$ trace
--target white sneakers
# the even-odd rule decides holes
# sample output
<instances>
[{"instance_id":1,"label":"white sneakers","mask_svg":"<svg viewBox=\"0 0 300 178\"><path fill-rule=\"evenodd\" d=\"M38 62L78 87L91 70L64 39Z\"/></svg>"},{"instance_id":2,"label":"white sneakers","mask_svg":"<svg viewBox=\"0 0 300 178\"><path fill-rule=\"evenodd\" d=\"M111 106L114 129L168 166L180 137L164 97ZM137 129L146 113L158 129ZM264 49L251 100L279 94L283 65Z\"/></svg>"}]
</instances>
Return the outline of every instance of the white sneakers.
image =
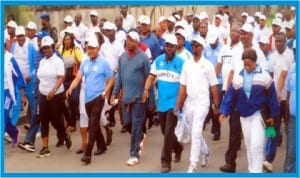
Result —
<instances>
[{"instance_id":1,"label":"white sneakers","mask_svg":"<svg viewBox=\"0 0 300 178\"><path fill-rule=\"evenodd\" d=\"M206 153L208 154L201 154L201 165L202 167L206 167L208 164L209 159L210 155L210 152Z\"/></svg>"},{"instance_id":2,"label":"white sneakers","mask_svg":"<svg viewBox=\"0 0 300 178\"><path fill-rule=\"evenodd\" d=\"M126 164L129 166L133 166L139 163L139 159L136 157L131 157L127 160Z\"/></svg>"},{"instance_id":3,"label":"white sneakers","mask_svg":"<svg viewBox=\"0 0 300 178\"><path fill-rule=\"evenodd\" d=\"M190 165L188 169L187 173L196 173L196 168L195 167Z\"/></svg>"}]
</instances>

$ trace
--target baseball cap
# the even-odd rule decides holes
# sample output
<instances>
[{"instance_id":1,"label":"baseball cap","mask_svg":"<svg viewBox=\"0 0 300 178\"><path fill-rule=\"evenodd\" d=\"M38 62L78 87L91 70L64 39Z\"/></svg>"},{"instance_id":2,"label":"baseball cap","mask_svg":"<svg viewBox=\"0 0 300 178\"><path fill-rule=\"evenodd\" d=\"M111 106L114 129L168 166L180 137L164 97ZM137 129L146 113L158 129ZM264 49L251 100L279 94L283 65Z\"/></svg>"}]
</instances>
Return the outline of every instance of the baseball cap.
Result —
<instances>
[{"instance_id":1,"label":"baseball cap","mask_svg":"<svg viewBox=\"0 0 300 178\"><path fill-rule=\"evenodd\" d=\"M116 31L117 29L116 25L109 21L105 21L107 22L104 22L103 26L103 30L112 30Z\"/></svg>"},{"instance_id":2,"label":"baseball cap","mask_svg":"<svg viewBox=\"0 0 300 178\"><path fill-rule=\"evenodd\" d=\"M138 20L138 21L140 24L144 24L149 25L151 23L150 18L149 16L140 16Z\"/></svg>"},{"instance_id":3,"label":"baseball cap","mask_svg":"<svg viewBox=\"0 0 300 178\"><path fill-rule=\"evenodd\" d=\"M90 11L89 15L92 16L100 17L99 16L99 15L97 11L95 10L91 10L93 11Z\"/></svg>"},{"instance_id":4,"label":"baseball cap","mask_svg":"<svg viewBox=\"0 0 300 178\"><path fill-rule=\"evenodd\" d=\"M35 22L31 21L29 21L26 27L28 29L30 29L37 30L37 26Z\"/></svg>"},{"instance_id":5,"label":"baseball cap","mask_svg":"<svg viewBox=\"0 0 300 178\"><path fill-rule=\"evenodd\" d=\"M246 12L244 12L240 15L243 17L244 16L248 17L248 13Z\"/></svg>"},{"instance_id":6,"label":"baseball cap","mask_svg":"<svg viewBox=\"0 0 300 178\"><path fill-rule=\"evenodd\" d=\"M42 31L44 30L40 31L35 35L36 37L41 39L46 36L49 36L49 33L46 31Z\"/></svg>"},{"instance_id":7,"label":"baseball cap","mask_svg":"<svg viewBox=\"0 0 300 178\"><path fill-rule=\"evenodd\" d=\"M192 10L188 10L186 14L186 16L193 16L194 14Z\"/></svg>"},{"instance_id":8,"label":"baseball cap","mask_svg":"<svg viewBox=\"0 0 300 178\"><path fill-rule=\"evenodd\" d=\"M127 36L131 38L131 39L136 41L139 42L140 42L140 38L138 33L134 31L130 31L132 32L129 32Z\"/></svg>"},{"instance_id":9,"label":"baseball cap","mask_svg":"<svg viewBox=\"0 0 300 178\"><path fill-rule=\"evenodd\" d=\"M272 25L275 25L281 27L282 25L282 20L278 18L276 18L272 20Z\"/></svg>"},{"instance_id":10,"label":"baseball cap","mask_svg":"<svg viewBox=\"0 0 300 178\"><path fill-rule=\"evenodd\" d=\"M168 19L164 16L160 16L158 22L159 23L163 22L164 21Z\"/></svg>"},{"instance_id":11,"label":"baseball cap","mask_svg":"<svg viewBox=\"0 0 300 178\"><path fill-rule=\"evenodd\" d=\"M165 40L167 41L164 43L169 43L173 45L177 45L177 39L175 35L171 34L167 35Z\"/></svg>"},{"instance_id":12,"label":"baseball cap","mask_svg":"<svg viewBox=\"0 0 300 178\"><path fill-rule=\"evenodd\" d=\"M91 38L93 37L87 39L87 46L97 48L95 47L99 47L99 43L97 39L98 38Z\"/></svg>"},{"instance_id":13,"label":"baseball cap","mask_svg":"<svg viewBox=\"0 0 300 178\"><path fill-rule=\"evenodd\" d=\"M199 15L195 14L192 19L195 20L193 19L197 19L201 21L201 17Z\"/></svg>"},{"instance_id":14,"label":"baseball cap","mask_svg":"<svg viewBox=\"0 0 300 178\"><path fill-rule=\"evenodd\" d=\"M216 31L211 31L213 32L208 33L206 41L208 42L206 43L213 44L214 44L218 38L218 35Z\"/></svg>"},{"instance_id":15,"label":"baseball cap","mask_svg":"<svg viewBox=\"0 0 300 178\"><path fill-rule=\"evenodd\" d=\"M45 36L44 38L43 36L41 43L41 47L50 46L52 46L54 43L53 39L49 36Z\"/></svg>"},{"instance_id":16,"label":"baseball cap","mask_svg":"<svg viewBox=\"0 0 300 178\"><path fill-rule=\"evenodd\" d=\"M269 40L267 36L261 36L259 40L259 43L265 44L269 44Z\"/></svg>"},{"instance_id":17,"label":"baseball cap","mask_svg":"<svg viewBox=\"0 0 300 178\"><path fill-rule=\"evenodd\" d=\"M182 21L178 21L175 23L175 27L182 27L184 30L184 26L185 26Z\"/></svg>"},{"instance_id":18,"label":"baseball cap","mask_svg":"<svg viewBox=\"0 0 300 178\"><path fill-rule=\"evenodd\" d=\"M183 37L185 40L187 36L187 35L185 31L186 30L180 29L174 33L176 34L174 35L179 35Z\"/></svg>"},{"instance_id":19,"label":"baseball cap","mask_svg":"<svg viewBox=\"0 0 300 178\"><path fill-rule=\"evenodd\" d=\"M261 13L262 12L257 11L255 14L255 17L260 17Z\"/></svg>"},{"instance_id":20,"label":"baseball cap","mask_svg":"<svg viewBox=\"0 0 300 178\"><path fill-rule=\"evenodd\" d=\"M254 23L255 21L256 20L252 17L254 16L248 16L246 22L247 23Z\"/></svg>"},{"instance_id":21,"label":"baseball cap","mask_svg":"<svg viewBox=\"0 0 300 178\"><path fill-rule=\"evenodd\" d=\"M175 24L176 23L176 19L172 16L170 16L166 19L169 21Z\"/></svg>"},{"instance_id":22,"label":"baseball cap","mask_svg":"<svg viewBox=\"0 0 300 178\"><path fill-rule=\"evenodd\" d=\"M177 14L175 14L174 17L179 20L180 18L181 17Z\"/></svg>"},{"instance_id":23,"label":"baseball cap","mask_svg":"<svg viewBox=\"0 0 300 178\"><path fill-rule=\"evenodd\" d=\"M294 23L288 23L290 22L284 24L284 28L293 29L294 25Z\"/></svg>"},{"instance_id":24,"label":"baseball cap","mask_svg":"<svg viewBox=\"0 0 300 178\"><path fill-rule=\"evenodd\" d=\"M216 14L215 18L219 18L222 22L223 19L223 16L220 14Z\"/></svg>"},{"instance_id":25,"label":"baseball cap","mask_svg":"<svg viewBox=\"0 0 300 178\"><path fill-rule=\"evenodd\" d=\"M194 41L199 44L203 46L201 47L205 47L206 44L205 41L201 36L198 35L196 36L191 40Z\"/></svg>"},{"instance_id":26,"label":"baseball cap","mask_svg":"<svg viewBox=\"0 0 300 178\"><path fill-rule=\"evenodd\" d=\"M50 17L50 15L48 13L44 13L40 15L40 18L43 19L49 19Z\"/></svg>"},{"instance_id":27,"label":"baseball cap","mask_svg":"<svg viewBox=\"0 0 300 178\"><path fill-rule=\"evenodd\" d=\"M253 26L251 24L247 23L246 23L242 26L241 30L244 30L242 31L253 33Z\"/></svg>"},{"instance_id":28,"label":"baseball cap","mask_svg":"<svg viewBox=\"0 0 300 178\"><path fill-rule=\"evenodd\" d=\"M73 23L73 18L71 16L67 15L64 19L64 22L71 23Z\"/></svg>"},{"instance_id":29,"label":"baseball cap","mask_svg":"<svg viewBox=\"0 0 300 178\"><path fill-rule=\"evenodd\" d=\"M292 6L290 9L290 11L295 11L296 10L295 6Z\"/></svg>"},{"instance_id":30,"label":"baseball cap","mask_svg":"<svg viewBox=\"0 0 300 178\"><path fill-rule=\"evenodd\" d=\"M279 12L275 14L275 18L277 18L282 19L283 17L283 15Z\"/></svg>"},{"instance_id":31,"label":"baseball cap","mask_svg":"<svg viewBox=\"0 0 300 178\"><path fill-rule=\"evenodd\" d=\"M266 20L266 16L263 14L262 13L259 17L259 20Z\"/></svg>"},{"instance_id":32,"label":"baseball cap","mask_svg":"<svg viewBox=\"0 0 300 178\"><path fill-rule=\"evenodd\" d=\"M201 12L199 16L200 21L201 20L207 18L208 18L208 16L207 12L203 11L205 12Z\"/></svg>"},{"instance_id":33,"label":"baseball cap","mask_svg":"<svg viewBox=\"0 0 300 178\"><path fill-rule=\"evenodd\" d=\"M21 35L25 35L25 28L22 26L18 26L15 31L15 35L17 36Z\"/></svg>"},{"instance_id":34,"label":"baseball cap","mask_svg":"<svg viewBox=\"0 0 300 178\"><path fill-rule=\"evenodd\" d=\"M17 25L15 21L11 20L7 23L7 27L16 28L17 28Z\"/></svg>"}]
</instances>

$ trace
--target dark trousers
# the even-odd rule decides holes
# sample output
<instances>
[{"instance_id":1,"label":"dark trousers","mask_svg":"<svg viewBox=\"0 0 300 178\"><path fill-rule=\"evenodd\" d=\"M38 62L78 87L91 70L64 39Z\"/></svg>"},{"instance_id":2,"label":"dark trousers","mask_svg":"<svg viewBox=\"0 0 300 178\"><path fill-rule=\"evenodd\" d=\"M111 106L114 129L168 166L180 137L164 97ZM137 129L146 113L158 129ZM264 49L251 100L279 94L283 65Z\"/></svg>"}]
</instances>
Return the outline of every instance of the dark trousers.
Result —
<instances>
[{"instance_id":1,"label":"dark trousers","mask_svg":"<svg viewBox=\"0 0 300 178\"><path fill-rule=\"evenodd\" d=\"M85 104L86 111L89 119L88 132L88 142L87 149L85 154L88 156L91 156L91 153L95 142L96 140L97 144L98 149L106 150L106 146L104 138L101 130L100 123L100 119L101 113L104 103L104 99L100 94L98 97L91 101Z\"/></svg>"},{"instance_id":2,"label":"dark trousers","mask_svg":"<svg viewBox=\"0 0 300 178\"><path fill-rule=\"evenodd\" d=\"M67 101L68 102L68 106L65 105L64 108L64 113L66 121L68 124L68 126L76 127L76 120L79 119L79 97L81 84L77 84L79 85L75 88L74 89L71 95ZM65 89L67 90L70 86L72 81L65 81L64 84Z\"/></svg>"},{"instance_id":3,"label":"dark trousers","mask_svg":"<svg viewBox=\"0 0 300 178\"><path fill-rule=\"evenodd\" d=\"M230 114L229 125L229 142L228 149L225 155L225 159L226 163L228 163L234 166L236 166L236 165L235 161L237 156L237 152L240 148L241 144L241 138L242 132L241 128L240 117L239 113L235 110Z\"/></svg>"},{"instance_id":4,"label":"dark trousers","mask_svg":"<svg viewBox=\"0 0 300 178\"><path fill-rule=\"evenodd\" d=\"M64 97L65 95L63 91L62 93L58 94L55 95L52 99L48 101L46 96L41 94L40 97L40 110L41 130L41 134L42 138L44 137L48 137L49 133L49 123L50 121L52 125L57 131L57 136L59 140L64 140L66 135L62 115L62 110L64 103Z\"/></svg>"},{"instance_id":5,"label":"dark trousers","mask_svg":"<svg viewBox=\"0 0 300 178\"><path fill-rule=\"evenodd\" d=\"M172 149L176 153L182 150L182 145L179 143L175 134L175 128L177 124L177 115L176 117L173 113L173 109L169 109L168 111L164 112L159 112L159 119L160 123L161 131L164 136L164 140L163 147L161 155L161 163L170 165L170 164L172 160Z\"/></svg>"}]
</instances>

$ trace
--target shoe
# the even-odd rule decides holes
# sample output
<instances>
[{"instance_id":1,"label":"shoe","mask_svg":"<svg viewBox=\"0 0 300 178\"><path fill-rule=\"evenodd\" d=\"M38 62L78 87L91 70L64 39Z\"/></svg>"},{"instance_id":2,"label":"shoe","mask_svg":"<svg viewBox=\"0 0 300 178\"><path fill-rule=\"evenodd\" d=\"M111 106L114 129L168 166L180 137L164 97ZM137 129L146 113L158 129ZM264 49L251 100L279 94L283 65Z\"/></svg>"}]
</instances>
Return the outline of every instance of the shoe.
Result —
<instances>
[{"instance_id":1,"label":"shoe","mask_svg":"<svg viewBox=\"0 0 300 178\"><path fill-rule=\"evenodd\" d=\"M220 134L215 134L213 138L213 141L217 141L220 140Z\"/></svg>"},{"instance_id":2,"label":"shoe","mask_svg":"<svg viewBox=\"0 0 300 178\"><path fill-rule=\"evenodd\" d=\"M107 136L106 144L107 146L111 144L112 140L112 136L113 134L112 128L111 130L108 126L106 129L108 130L106 130Z\"/></svg>"},{"instance_id":3,"label":"shoe","mask_svg":"<svg viewBox=\"0 0 300 178\"><path fill-rule=\"evenodd\" d=\"M56 143L56 147L59 147L64 146L64 140L58 140L57 145Z\"/></svg>"},{"instance_id":4,"label":"shoe","mask_svg":"<svg viewBox=\"0 0 300 178\"><path fill-rule=\"evenodd\" d=\"M129 166L133 166L139 163L139 158L135 157L131 157L127 160L126 164Z\"/></svg>"},{"instance_id":5,"label":"shoe","mask_svg":"<svg viewBox=\"0 0 300 178\"><path fill-rule=\"evenodd\" d=\"M36 138L40 138L41 136L41 132L37 132L36 134Z\"/></svg>"},{"instance_id":6,"label":"shoe","mask_svg":"<svg viewBox=\"0 0 300 178\"><path fill-rule=\"evenodd\" d=\"M192 166L189 166L187 173L196 173L196 168Z\"/></svg>"},{"instance_id":7,"label":"shoe","mask_svg":"<svg viewBox=\"0 0 300 178\"><path fill-rule=\"evenodd\" d=\"M66 148L69 149L71 148L72 144L72 142L69 134L66 134L65 143L66 141Z\"/></svg>"},{"instance_id":8,"label":"shoe","mask_svg":"<svg viewBox=\"0 0 300 178\"><path fill-rule=\"evenodd\" d=\"M104 153L107 149L106 148L104 149L97 149L94 153L94 155L100 155Z\"/></svg>"},{"instance_id":9,"label":"shoe","mask_svg":"<svg viewBox=\"0 0 300 178\"><path fill-rule=\"evenodd\" d=\"M86 164L90 164L91 160L91 156L83 155L83 158L82 156L81 161L85 163Z\"/></svg>"},{"instance_id":10,"label":"shoe","mask_svg":"<svg viewBox=\"0 0 300 178\"><path fill-rule=\"evenodd\" d=\"M50 151L47 147L43 147L42 149L37 156L37 158L41 158L50 156L50 154L51 156Z\"/></svg>"},{"instance_id":11,"label":"shoe","mask_svg":"<svg viewBox=\"0 0 300 178\"><path fill-rule=\"evenodd\" d=\"M150 130L152 128L153 124L153 120L151 118L148 123L148 130Z\"/></svg>"},{"instance_id":12,"label":"shoe","mask_svg":"<svg viewBox=\"0 0 300 178\"><path fill-rule=\"evenodd\" d=\"M28 130L30 127L30 125L28 124L24 124L24 129Z\"/></svg>"},{"instance_id":13,"label":"shoe","mask_svg":"<svg viewBox=\"0 0 300 178\"><path fill-rule=\"evenodd\" d=\"M76 154L81 154L85 152L85 151L80 148L76 150Z\"/></svg>"},{"instance_id":14,"label":"shoe","mask_svg":"<svg viewBox=\"0 0 300 178\"><path fill-rule=\"evenodd\" d=\"M160 172L162 173L166 173L170 172L170 168L171 170L170 165L166 164L162 164L162 166Z\"/></svg>"},{"instance_id":15,"label":"shoe","mask_svg":"<svg viewBox=\"0 0 300 178\"><path fill-rule=\"evenodd\" d=\"M264 161L263 164L263 169L268 172L271 173L273 169L273 167L271 163L267 161Z\"/></svg>"},{"instance_id":16,"label":"shoe","mask_svg":"<svg viewBox=\"0 0 300 178\"><path fill-rule=\"evenodd\" d=\"M126 133L127 131L126 127L122 127L121 131L119 132L123 133Z\"/></svg>"},{"instance_id":17,"label":"shoe","mask_svg":"<svg viewBox=\"0 0 300 178\"><path fill-rule=\"evenodd\" d=\"M220 167L219 169L223 172L233 173L236 172L236 169L234 165L227 163L226 164Z\"/></svg>"},{"instance_id":18,"label":"shoe","mask_svg":"<svg viewBox=\"0 0 300 178\"><path fill-rule=\"evenodd\" d=\"M177 153L175 152L174 162L179 162L181 160L181 156L183 149L183 147L182 144L178 152Z\"/></svg>"},{"instance_id":19,"label":"shoe","mask_svg":"<svg viewBox=\"0 0 300 178\"><path fill-rule=\"evenodd\" d=\"M206 167L208 164L209 159L210 155L210 152L209 152L206 154L201 155L202 157L201 163L201 167Z\"/></svg>"},{"instance_id":20,"label":"shoe","mask_svg":"<svg viewBox=\"0 0 300 178\"><path fill-rule=\"evenodd\" d=\"M35 152L35 147L32 145L28 143L24 143L26 142L22 143L19 143L18 145L21 149L31 152Z\"/></svg>"},{"instance_id":21,"label":"shoe","mask_svg":"<svg viewBox=\"0 0 300 178\"><path fill-rule=\"evenodd\" d=\"M12 147L16 147L17 146L19 141L20 129L17 129L17 133L15 138L12 139Z\"/></svg>"}]
</instances>

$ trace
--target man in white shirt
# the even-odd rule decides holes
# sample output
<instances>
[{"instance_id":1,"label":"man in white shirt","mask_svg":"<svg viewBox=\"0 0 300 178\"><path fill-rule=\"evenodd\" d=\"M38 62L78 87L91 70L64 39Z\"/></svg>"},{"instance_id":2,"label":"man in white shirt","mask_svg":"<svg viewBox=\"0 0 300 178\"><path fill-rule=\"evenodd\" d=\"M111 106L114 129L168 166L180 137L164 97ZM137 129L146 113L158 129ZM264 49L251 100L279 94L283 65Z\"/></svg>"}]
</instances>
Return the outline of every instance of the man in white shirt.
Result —
<instances>
[{"instance_id":1,"label":"man in white shirt","mask_svg":"<svg viewBox=\"0 0 300 178\"><path fill-rule=\"evenodd\" d=\"M223 19L222 15L218 14L216 14L215 19L215 23L209 31L216 31L218 35L219 41L220 42L223 44L227 44L227 37L228 35L226 29L221 25L222 21L222 17Z\"/></svg>"},{"instance_id":2,"label":"man in white shirt","mask_svg":"<svg viewBox=\"0 0 300 178\"><path fill-rule=\"evenodd\" d=\"M132 29L136 28L137 24L136 26L136 21L134 17L133 15L132 17L132 15L128 13L128 6L120 6L120 12L123 18L123 27L126 31L127 32L131 29Z\"/></svg>"},{"instance_id":3,"label":"man in white shirt","mask_svg":"<svg viewBox=\"0 0 300 178\"><path fill-rule=\"evenodd\" d=\"M271 32L269 28L266 25L266 16L263 14L261 14L259 18L259 22L258 26L254 29L254 39L258 42L262 36L269 36Z\"/></svg>"},{"instance_id":4,"label":"man in white shirt","mask_svg":"<svg viewBox=\"0 0 300 178\"><path fill-rule=\"evenodd\" d=\"M122 27L123 21L123 20L122 16L116 16L115 19L115 21L114 21L117 28L116 35L116 39L120 41L121 43L121 44L125 45L125 41L126 41L127 34L126 30Z\"/></svg>"},{"instance_id":5,"label":"man in white shirt","mask_svg":"<svg viewBox=\"0 0 300 178\"><path fill-rule=\"evenodd\" d=\"M75 15L74 22L72 25L72 29L73 28L76 33L77 31L78 37L78 39L77 39L80 43L83 48L84 48L85 38L88 31L88 27L82 22L82 17L81 13L78 13Z\"/></svg>"},{"instance_id":6,"label":"man in white shirt","mask_svg":"<svg viewBox=\"0 0 300 178\"><path fill-rule=\"evenodd\" d=\"M36 35L37 27L36 23L32 21L29 21L26 27L26 37L28 40L29 41L34 44L35 49L38 50L37 37L34 35Z\"/></svg>"}]
</instances>

